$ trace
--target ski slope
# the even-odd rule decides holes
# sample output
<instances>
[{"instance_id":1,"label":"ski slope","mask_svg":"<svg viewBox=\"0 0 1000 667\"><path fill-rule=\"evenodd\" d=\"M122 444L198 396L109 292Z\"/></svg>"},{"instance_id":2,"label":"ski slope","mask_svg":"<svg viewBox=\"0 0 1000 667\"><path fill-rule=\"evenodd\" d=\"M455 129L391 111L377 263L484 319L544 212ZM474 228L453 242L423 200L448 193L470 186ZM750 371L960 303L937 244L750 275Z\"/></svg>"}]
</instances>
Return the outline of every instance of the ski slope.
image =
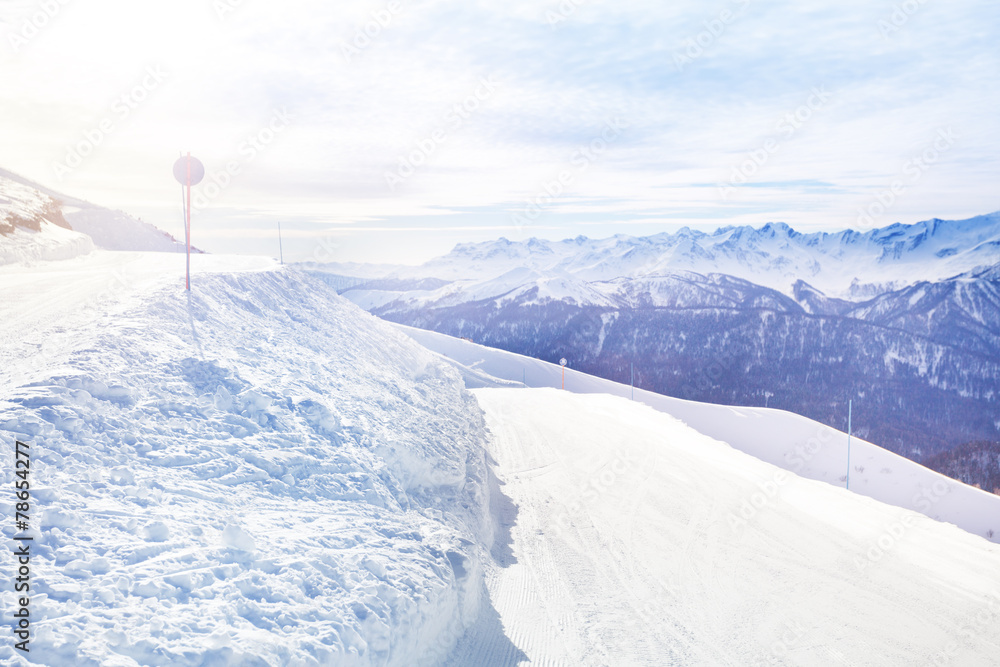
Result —
<instances>
[{"instance_id":1,"label":"ski slope","mask_svg":"<svg viewBox=\"0 0 1000 667\"><path fill-rule=\"evenodd\" d=\"M191 292L183 291L183 255L98 250L72 259L0 266L0 336L0 455L12 460L14 438L32 443L32 651L29 659L0 642L0 663L15 665L337 665L362 666L503 665L932 664L941 651L951 664L982 665L998 651L1000 549L979 536L836 487L837 432L814 435L822 445L793 475L737 450L754 447L779 460L817 424L782 413L706 406L635 392L657 409L621 397L629 388L568 372L566 392L520 386L558 387L559 368L425 332L402 332L355 307L322 282L265 258L195 255ZM890 473L858 472L851 484L902 497L944 479L900 465ZM969 530L970 506L993 521L992 495L949 485L930 508ZM0 614L11 619L15 593L0 590ZM11 488L13 467L3 465L0 486ZM13 516L11 496L0 500L0 515ZM0 526L10 552L13 524Z\"/></svg>"},{"instance_id":2,"label":"ski slope","mask_svg":"<svg viewBox=\"0 0 1000 667\"><path fill-rule=\"evenodd\" d=\"M967 667L995 665L1000 645L1000 547L954 527L823 483L795 476L710 438L666 414L625 398L541 389L475 389L493 435L489 449L510 508L499 528L509 530L508 555L501 554L488 576L490 596L513 647L497 646L489 618L461 644L451 665L502 666L524 659L533 665L736 665L962 665Z\"/></svg>"},{"instance_id":3,"label":"ski slope","mask_svg":"<svg viewBox=\"0 0 1000 667\"><path fill-rule=\"evenodd\" d=\"M796 414L773 409L734 407L695 402L656 394L566 369L565 389L579 393L598 393L630 397L680 420L698 432L728 444L736 449L803 477L841 486L847 486L847 434ZM951 479L857 437L851 439L850 466L850 491L906 509L920 512L936 520L954 524L974 534L1000 543L1000 497ZM424 346L453 361L466 377L467 387L505 386L561 387L562 379L560 366L429 331L396 325Z\"/></svg>"}]
</instances>

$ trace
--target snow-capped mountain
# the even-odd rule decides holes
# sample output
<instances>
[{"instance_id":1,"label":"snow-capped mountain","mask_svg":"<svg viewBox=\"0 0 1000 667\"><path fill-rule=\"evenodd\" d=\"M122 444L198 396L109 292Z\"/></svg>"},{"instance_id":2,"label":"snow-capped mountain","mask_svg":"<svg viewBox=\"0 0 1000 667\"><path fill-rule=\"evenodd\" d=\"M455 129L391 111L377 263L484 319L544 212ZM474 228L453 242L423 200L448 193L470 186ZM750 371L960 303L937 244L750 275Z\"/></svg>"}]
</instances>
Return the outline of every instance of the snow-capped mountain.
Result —
<instances>
[{"instance_id":1,"label":"snow-capped mountain","mask_svg":"<svg viewBox=\"0 0 1000 667\"><path fill-rule=\"evenodd\" d=\"M353 281L335 273L339 267L311 267L351 300L381 317L548 360L566 357L580 370L620 381L635 363L640 385L658 392L706 401L782 407L842 427L841 407L850 397L869 418L858 422L872 440L917 460L969 440L995 437L1000 429L1000 213L965 220L896 225L866 233L800 234L781 224L723 229L711 234L687 230L640 239L622 236L598 241L581 238L552 242L538 240L460 245L452 253L420 267L397 269L381 278Z\"/></svg>"},{"instance_id":2,"label":"snow-capped mountain","mask_svg":"<svg viewBox=\"0 0 1000 667\"><path fill-rule=\"evenodd\" d=\"M170 235L121 211L113 211L76 198L66 196L0 168L0 264L21 261L63 259L87 253L94 247L110 250L126 250L176 252L183 249L183 245Z\"/></svg>"},{"instance_id":3,"label":"snow-capped mountain","mask_svg":"<svg viewBox=\"0 0 1000 667\"><path fill-rule=\"evenodd\" d=\"M471 298L493 288L493 297L508 288L557 277L575 286L689 271L703 275L718 273L740 278L789 294L798 280L803 280L830 297L857 299L917 282L939 280L1000 262L1000 212L959 221L931 220L910 225L896 224L862 233L850 230L834 233L799 233L783 223L769 223L758 229L747 226L721 228L712 233L688 229L646 237L618 236L597 240L580 237L553 242L534 238L518 243L502 238L492 242L460 244L448 254L417 267L384 268L381 277L408 280L432 278L446 281L451 285L439 295L427 294L428 301L450 295L458 288L468 292ZM359 275L357 267L332 265L313 267L334 274ZM576 296L578 303L589 303L586 289Z\"/></svg>"}]
</instances>

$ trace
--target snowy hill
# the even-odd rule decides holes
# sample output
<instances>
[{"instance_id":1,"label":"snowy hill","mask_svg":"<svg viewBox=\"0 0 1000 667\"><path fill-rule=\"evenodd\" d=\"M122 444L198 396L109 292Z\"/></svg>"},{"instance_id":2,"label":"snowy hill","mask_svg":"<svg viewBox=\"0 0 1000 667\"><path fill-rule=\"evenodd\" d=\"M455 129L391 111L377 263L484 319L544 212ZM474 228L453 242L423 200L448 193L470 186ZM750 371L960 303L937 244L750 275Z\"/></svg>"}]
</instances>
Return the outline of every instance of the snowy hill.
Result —
<instances>
[{"instance_id":1,"label":"snowy hill","mask_svg":"<svg viewBox=\"0 0 1000 667\"><path fill-rule=\"evenodd\" d=\"M13 295L0 309L0 450L12 461L15 437L31 444L31 661L6 642L0 645L0 663L15 665L420 665L913 664L942 655L964 665L989 665L1000 648L998 631L1000 547L976 535L996 525L1000 498L960 485L859 441L850 493L837 487L843 436L810 421L773 410L737 410L636 393L657 409L615 396L518 388L518 379L545 388L559 381L558 367L423 332L409 333L455 358L445 359L340 297L327 284L263 258L195 256L191 293L180 290L184 257L172 254L98 251L62 262L0 267L0 280ZM931 493L925 513L962 525L968 532L852 492L917 503L914 490ZM566 386L578 391L619 393L629 388L569 372ZM0 595L0 613L10 619L18 601L9 586ZM799 472L795 475L746 454L754 448ZM10 520L1 527L10 549L16 528ZM12 488L13 466L4 466L0 484ZM7 498L0 510L12 518L15 500Z\"/></svg>"},{"instance_id":2,"label":"snowy hill","mask_svg":"<svg viewBox=\"0 0 1000 667\"><path fill-rule=\"evenodd\" d=\"M3 379L0 396L0 450L12 462L15 438L30 443L32 455L32 665L237 665L435 665L478 614L483 598L481 564L490 544L484 426L480 411L454 371L404 336L301 274L279 271L271 259L195 256L191 294L182 291L183 256L169 254L95 252L86 257L34 267L0 267L0 282L16 296L0 303ZM14 532L12 495L0 501L7 543ZM0 663L26 665L9 640L0 645ZM3 616L11 618L16 598L10 586L0 594ZM4 465L2 485L12 489L14 466Z\"/></svg>"},{"instance_id":3,"label":"snowy hill","mask_svg":"<svg viewBox=\"0 0 1000 667\"><path fill-rule=\"evenodd\" d=\"M180 252L184 244L150 224L138 220L121 211L113 211L76 198L66 196L0 168L0 264L25 259L64 259L87 251L87 242L78 238L81 234L91 238L90 247L113 250ZM16 243L9 240L10 233L4 232L4 218L30 220L44 217L54 224L78 233L71 236L43 230L43 235L29 238L24 233ZM52 246L59 246L63 250L53 251Z\"/></svg>"},{"instance_id":4,"label":"snowy hill","mask_svg":"<svg viewBox=\"0 0 1000 667\"><path fill-rule=\"evenodd\" d=\"M63 217L59 204L50 197L33 188L0 176L0 265L37 260L66 259L90 252L93 248L93 241L86 235L73 231Z\"/></svg>"}]
</instances>

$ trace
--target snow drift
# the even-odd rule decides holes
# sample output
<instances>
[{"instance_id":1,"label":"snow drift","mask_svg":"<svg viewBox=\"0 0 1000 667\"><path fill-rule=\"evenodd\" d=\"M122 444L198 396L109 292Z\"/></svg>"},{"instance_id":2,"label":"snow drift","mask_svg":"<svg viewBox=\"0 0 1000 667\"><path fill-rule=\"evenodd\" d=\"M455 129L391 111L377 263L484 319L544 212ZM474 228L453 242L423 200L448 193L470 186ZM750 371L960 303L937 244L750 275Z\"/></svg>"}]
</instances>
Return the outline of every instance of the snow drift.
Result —
<instances>
[{"instance_id":1,"label":"snow drift","mask_svg":"<svg viewBox=\"0 0 1000 667\"><path fill-rule=\"evenodd\" d=\"M407 338L301 274L276 270L216 274L203 272L215 259L202 255L191 294L176 288L176 276L145 277L141 291L124 288L105 299L45 311L45 297L63 282L37 280L38 314L2 313L19 343L3 349L5 367L36 344L34 369L0 387L0 447L9 462L16 437L31 444L33 467L32 665L398 665L435 664L479 615L483 597L481 562L491 542L482 413L453 370ZM67 264L61 279L78 270L82 284L104 289L114 265L143 262L142 255L99 253ZM0 649L3 664L28 664L6 641ZM14 606L12 589L0 594L5 618ZM11 489L13 469L5 464L1 484ZM0 503L4 516L14 516L10 495ZM51 334L58 341L52 349L39 345ZM71 340L59 337L66 323L73 327ZM14 534L11 522L4 522L4 537Z\"/></svg>"}]
</instances>

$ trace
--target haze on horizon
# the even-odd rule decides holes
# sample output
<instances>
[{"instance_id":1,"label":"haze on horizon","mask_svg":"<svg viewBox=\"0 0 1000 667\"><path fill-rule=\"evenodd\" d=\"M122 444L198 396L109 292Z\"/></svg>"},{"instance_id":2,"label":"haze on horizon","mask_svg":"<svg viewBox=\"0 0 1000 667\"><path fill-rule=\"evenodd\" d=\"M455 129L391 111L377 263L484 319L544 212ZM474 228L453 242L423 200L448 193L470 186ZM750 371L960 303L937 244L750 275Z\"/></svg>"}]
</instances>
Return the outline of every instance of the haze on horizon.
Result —
<instances>
[{"instance_id":1,"label":"haze on horizon","mask_svg":"<svg viewBox=\"0 0 1000 667\"><path fill-rule=\"evenodd\" d=\"M469 4L450 0L373 0L335 7L316 0L277 4L254 0L183 0L137 4L119 0L11 0L0 11L0 121L5 130L0 166L66 194L137 215L176 235L182 233L178 192L169 167L181 150L198 155L216 178L203 184L192 237L207 251L276 254L276 222L282 222L286 260L310 259L321 246L337 261L420 262L464 241L634 234L782 221L804 232L944 218L964 218L1000 209L996 189L1000 150L1000 53L995 44L1000 6L974 2L837 2L804 8L792 2L616 3L579 0Z\"/></svg>"}]
</instances>

